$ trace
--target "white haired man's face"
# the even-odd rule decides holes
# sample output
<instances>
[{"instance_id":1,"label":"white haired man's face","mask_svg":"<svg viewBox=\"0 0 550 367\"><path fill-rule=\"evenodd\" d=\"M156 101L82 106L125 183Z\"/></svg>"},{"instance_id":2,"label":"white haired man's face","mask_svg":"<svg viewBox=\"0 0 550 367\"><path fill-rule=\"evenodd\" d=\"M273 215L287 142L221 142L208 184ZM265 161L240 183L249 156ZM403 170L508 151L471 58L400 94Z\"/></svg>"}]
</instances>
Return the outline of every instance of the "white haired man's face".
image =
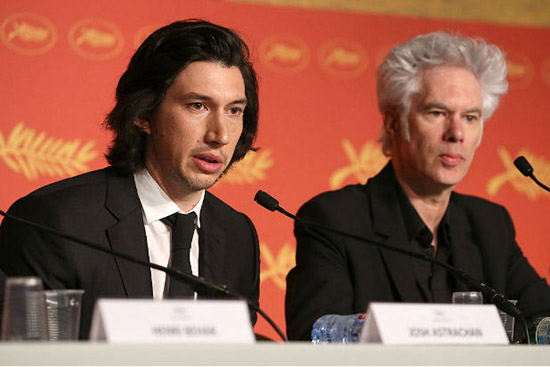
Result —
<instances>
[{"instance_id":1,"label":"white haired man's face","mask_svg":"<svg viewBox=\"0 0 550 367\"><path fill-rule=\"evenodd\" d=\"M461 67L441 66L423 71L420 92L413 96L408 116L409 138L405 137L397 121L393 124L386 124L386 129L392 140L392 160L399 179L416 191L436 192L447 188L451 189L462 180L469 168L480 141L482 129L482 102L480 85L475 76L469 71Z\"/></svg>"}]
</instances>

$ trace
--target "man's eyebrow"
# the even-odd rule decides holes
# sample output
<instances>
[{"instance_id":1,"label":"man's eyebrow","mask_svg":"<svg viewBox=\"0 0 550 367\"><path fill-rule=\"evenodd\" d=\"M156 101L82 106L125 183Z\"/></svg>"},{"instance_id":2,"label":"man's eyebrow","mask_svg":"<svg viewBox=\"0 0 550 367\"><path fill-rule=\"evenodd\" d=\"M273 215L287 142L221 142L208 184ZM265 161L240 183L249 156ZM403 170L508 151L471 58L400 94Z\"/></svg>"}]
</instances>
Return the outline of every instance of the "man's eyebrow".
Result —
<instances>
[{"instance_id":1,"label":"man's eyebrow","mask_svg":"<svg viewBox=\"0 0 550 367\"><path fill-rule=\"evenodd\" d=\"M424 110L428 110L433 108L440 109L448 111L450 110L448 107L443 104L439 103L428 103L421 108ZM473 107L475 108L468 109L462 112L469 113L477 113L481 115L482 114L482 110L477 107Z\"/></svg>"},{"instance_id":2,"label":"man's eyebrow","mask_svg":"<svg viewBox=\"0 0 550 367\"><path fill-rule=\"evenodd\" d=\"M211 101L214 99L213 98L207 95L199 94L200 93L190 92L192 93L185 94L182 98L186 100L194 100ZM245 104L247 103L247 99L245 98L241 98L228 103L231 104Z\"/></svg>"},{"instance_id":3,"label":"man's eyebrow","mask_svg":"<svg viewBox=\"0 0 550 367\"><path fill-rule=\"evenodd\" d=\"M247 99L245 98L240 98L242 99L238 99L232 102L231 104L247 104Z\"/></svg>"},{"instance_id":4,"label":"man's eyebrow","mask_svg":"<svg viewBox=\"0 0 550 367\"><path fill-rule=\"evenodd\" d=\"M422 106L423 111L424 110L428 110L434 108L446 110L449 110L449 108L443 104L439 103L428 103Z\"/></svg>"},{"instance_id":5,"label":"man's eyebrow","mask_svg":"<svg viewBox=\"0 0 550 367\"><path fill-rule=\"evenodd\" d=\"M482 114L482 110L479 108L471 108L473 109L469 109L464 112L469 113L476 113L480 115Z\"/></svg>"},{"instance_id":6,"label":"man's eyebrow","mask_svg":"<svg viewBox=\"0 0 550 367\"><path fill-rule=\"evenodd\" d=\"M207 100L211 100L212 98L208 96L193 92L191 92L186 94L181 98L186 99L190 99Z\"/></svg>"}]
</instances>

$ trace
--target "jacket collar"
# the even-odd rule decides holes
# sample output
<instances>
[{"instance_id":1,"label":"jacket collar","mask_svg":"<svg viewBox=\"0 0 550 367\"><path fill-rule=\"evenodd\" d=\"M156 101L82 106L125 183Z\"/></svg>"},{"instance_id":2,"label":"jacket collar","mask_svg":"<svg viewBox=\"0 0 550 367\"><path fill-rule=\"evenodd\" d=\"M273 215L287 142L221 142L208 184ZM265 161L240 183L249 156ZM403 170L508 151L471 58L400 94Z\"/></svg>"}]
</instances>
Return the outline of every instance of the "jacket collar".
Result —
<instances>
[{"instance_id":1,"label":"jacket collar","mask_svg":"<svg viewBox=\"0 0 550 367\"><path fill-rule=\"evenodd\" d=\"M117 222L107 230L108 239L112 250L127 254L141 261L149 262L148 250L140 202L132 175L121 175L114 173L112 169L107 169L111 171L108 177L106 198L105 205L107 210L116 218ZM115 259L127 297L152 297L151 273L149 268L141 265L134 264L129 261L117 258Z\"/></svg>"},{"instance_id":2,"label":"jacket collar","mask_svg":"<svg viewBox=\"0 0 550 367\"><path fill-rule=\"evenodd\" d=\"M199 244L200 248L199 263L199 275L207 280L217 284L223 284L226 278L225 255L226 248L224 239L225 231L218 224L220 218L216 218L216 211L213 202L213 195L206 191L201 212L201 219L202 225L199 231Z\"/></svg>"},{"instance_id":3,"label":"jacket collar","mask_svg":"<svg viewBox=\"0 0 550 367\"><path fill-rule=\"evenodd\" d=\"M473 230L465 210L461 209L460 198L460 194L452 193L449 206L450 216L452 223L450 227L451 251L453 258L454 267L466 273L476 279L482 281L484 277L482 269L484 268L479 249L474 240ZM466 291L471 289L461 282L457 282L457 290L461 290Z\"/></svg>"},{"instance_id":4,"label":"jacket collar","mask_svg":"<svg viewBox=\"0 0 550 367\"><path fill-rule=\"evenodd\" d=\"M370 205L370 216L372 219L372 226L374 234L381 242L397 248L410 251L411 247L408 242L406 227L402 217L401 209L398 201L397 190L401 190L397 181L391 161L390 161L380 173L368 181L367 185ZM388 272L402 300L408 302L422 302L421 296L417 289L416 280L414 272L414 268L411 264L412 257L385 249L379 249L382 257L387 266Z\"/></svg>"}]
</instances>

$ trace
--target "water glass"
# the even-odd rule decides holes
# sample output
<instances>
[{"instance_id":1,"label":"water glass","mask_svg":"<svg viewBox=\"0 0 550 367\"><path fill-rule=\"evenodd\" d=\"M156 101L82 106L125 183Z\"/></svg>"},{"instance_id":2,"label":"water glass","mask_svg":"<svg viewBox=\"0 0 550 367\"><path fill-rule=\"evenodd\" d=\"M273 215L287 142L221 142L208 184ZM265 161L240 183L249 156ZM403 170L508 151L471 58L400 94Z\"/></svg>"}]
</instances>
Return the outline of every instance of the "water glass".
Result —
<instances>
[{"instance_id":1,"label":"water glass","mask_svg":"<svg viewBox=\"0 0 550 367\"><path fill-rule=\"evenodd\" d=\"M505 330L511 343L513 342L514 335L515 319L514 317L499 309L498 312L503 324ZM517 300L510 300L508 301L512 303L515 305L517 304Z\"/></svg>"},{"instance_id":2,"label":"water glass","mask_svg":"<svg viewBox=\"0 0 550 367\"><path fill-rule=\"evenodd\" d=\"M51 290L43 291L42 293L46 303L47 318L49 338L50 341L61 341L78 340L79 329L80 323L81 305L83 290L67 289L61 289L59 290Z\"/></svg>"},{"instance_id":3,"label":"water glass","mask_svg":"<svg viewBox=\"0 0 550 367\"><path fill-rule=\"evenodd\" d=\"M48 335L45 300L41 292L43 288L41 279L36 277L7 277L5 285L5 291L2 322L2 340L7 341L48 341Z\"/></svg>"},{"instance_id":4,"label":"water glass","mask_svg":"<svg viewBox=\"0 0 550 367\"><path fill-rule=\"evenodd\" d=\"M455 304L483 304L483 297L481 292L477 291L462 291L460 292L453 292L452 297L452 303Z\"/></svg>"}]
</instances>

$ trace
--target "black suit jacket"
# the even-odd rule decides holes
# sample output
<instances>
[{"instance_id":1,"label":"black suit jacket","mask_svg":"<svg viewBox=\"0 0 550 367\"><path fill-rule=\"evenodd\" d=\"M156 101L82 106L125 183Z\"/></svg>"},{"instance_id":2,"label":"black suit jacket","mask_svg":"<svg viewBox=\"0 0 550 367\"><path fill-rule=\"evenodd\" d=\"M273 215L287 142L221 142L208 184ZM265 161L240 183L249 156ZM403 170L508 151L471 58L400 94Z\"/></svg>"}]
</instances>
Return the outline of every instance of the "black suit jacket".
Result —
<instances>
[{"instance_id":1,"label":"black suit jacket","mask_svg":"<svg viewBox=\"0 0 550 367\"><path fill-rule=\"evenodd\" d=\"M304 227L298 223L294 229L297 242L296 265L287 276L286 311L287 332L289 339L309 339L312 326L317 317L327 314L349 314L365 312L369 302L423 302L417 286L412 261L420 261L398 253L377 248L358 241L331 234L323 234L313 229ZM527 316L550 311L550 290L545 280L539 277L523 255L515 240L515 231L509 214L503 207L479 198L453 193L449 207L452 262L454 266L485 282L509 298L519 300L518 306ZM394 175L393 168L390 163L378 175L368 181L366 185L351 185L339 190L324 193L307 202L298 212L299 217L347 232L374 239L396 247L411 250L396 191L401 190ZM456 290L467 290L463 284L457 284Z\"/></svg>"},{"instance_id":2,"label":"black suit jacket","mask_svg":"<svg viewBox=\"0 0 550 367\"><path fill-rule=\"evenodd\" d=\"M47 289L84 289L80 337L85 339L88 335L95 301L100 297L121 298L151 298L153 294L150 269L83 246L7 218L5 218L0 229L0 268L9 276L35 275L41 277ZM44 187L15 202L9 209L9 213L47 226L120 252L131 255L142 261L149 261L148 251L141 207L132 175L119 175L111 167L64 180ZM257 234L253 225L247 216L234 210L207 191L201 212L201 226L199 236L199 272L201 276L215 283L227 285L229 289L251 299L257 306L259 295L259 248ZM252 322L256 321L256 313L251 310Z\"/></svg>"}]
</instances>

